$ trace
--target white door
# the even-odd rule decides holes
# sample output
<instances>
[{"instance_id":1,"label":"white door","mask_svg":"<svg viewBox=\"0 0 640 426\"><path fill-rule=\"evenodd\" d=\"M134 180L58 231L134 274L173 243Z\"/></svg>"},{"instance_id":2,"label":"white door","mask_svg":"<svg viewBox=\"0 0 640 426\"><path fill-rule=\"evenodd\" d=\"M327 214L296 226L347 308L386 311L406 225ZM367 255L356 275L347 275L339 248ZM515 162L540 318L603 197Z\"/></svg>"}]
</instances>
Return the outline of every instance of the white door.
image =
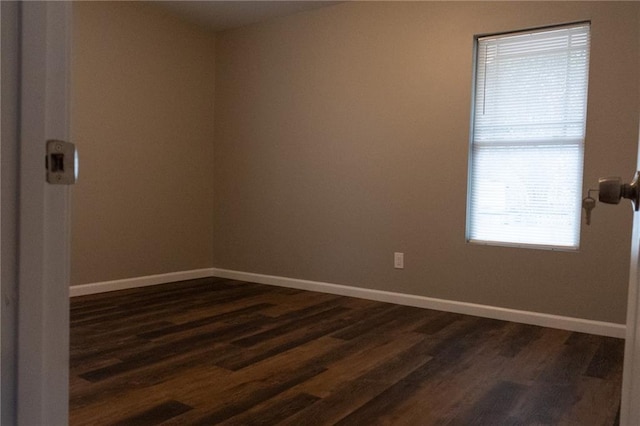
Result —
<instances>
[{"instance_id":1,"label":"white door","mask_svg":"<svg viewBox=\"0 0 640 426\"><path fill-rule=\"evenodd\" d=\"M17 297L5 299L8 294L3 294L3 321L8 302L8 312L14 312L12 324L16 339L3 339L3 355L15 360L8 372L3 369L2 382L2 424L35 425L63 425L68 423L69 298L68 294L69 252L68 187L45 183L45 142L49 139L69 140L69 76L71 4L67 2L19 2L12 10L3 7L11 16L2 15L2 24L19 19L20 36L15 47L20 53L19 89L15 100L18 113L14 121L19 131L19 139L11 140L19 157L16 173L20 176L11 192L20 193L17 204L18 236L12 247L12 259L18 259L17 274L10 283L3 282L3 290L13 288ZM3 148L9 143L3 136ZM3 230L8 219L3 216Z\"/></svg>"},{"instance_id":2,"label":"white door","mask_svg":"<svg viewBox=\"0 0 640 426\"><path fill-rule=\"evenodd\" d=\"M640 212L635 212L633 222L630 270L630 278L628 298L627 323L623 379L621 414L621 425L626 426L640 425L640 299L640 224ZM637 168L640 170L640 160Z\"/></svg>"}]
</instances>

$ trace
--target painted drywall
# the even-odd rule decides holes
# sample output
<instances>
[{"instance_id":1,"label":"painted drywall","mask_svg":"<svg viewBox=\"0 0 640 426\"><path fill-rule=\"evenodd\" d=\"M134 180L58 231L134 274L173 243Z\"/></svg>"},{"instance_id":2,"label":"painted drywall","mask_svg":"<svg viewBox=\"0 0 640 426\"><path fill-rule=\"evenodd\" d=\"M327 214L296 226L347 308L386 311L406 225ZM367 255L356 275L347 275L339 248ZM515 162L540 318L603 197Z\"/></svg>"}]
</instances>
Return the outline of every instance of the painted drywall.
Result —
<instances>
[{"instance_id":1,"label":"painted drywall","mask_svg":"<svg viewBox=\"0 0 640 426\"><path fill-rule=\"evenodd\" d=\"M215 37L150 4L131 2L74 2L73 44L72 133L80 154L80 176L73 192L71 284L75 285L210 267L212 262L212 182L214 74Z\"/></svg>"},{"instance_id":2,"label":"painted drywall","mask_svg":"<svg viewBox=\"0 0 640 426\"><path fill-rule=\"evenodd\" d=\"M218 34L216 41L215 143L214 155L214 267L325 282L616 323L625 321L632 211L627 202L618 206L598 205L593 212L591 227L582 226L580 252L562 252L474 245L465 242L465 221L473 42L473 36L585 20L593 22L584 183L584 189L596 187L598 176L619 175L630 180L634 174L638 135L638 58L639 4L615 2L350 2ZM405 252L405 270L393 269L393 252Z\"/></svg>"}]
</instances>

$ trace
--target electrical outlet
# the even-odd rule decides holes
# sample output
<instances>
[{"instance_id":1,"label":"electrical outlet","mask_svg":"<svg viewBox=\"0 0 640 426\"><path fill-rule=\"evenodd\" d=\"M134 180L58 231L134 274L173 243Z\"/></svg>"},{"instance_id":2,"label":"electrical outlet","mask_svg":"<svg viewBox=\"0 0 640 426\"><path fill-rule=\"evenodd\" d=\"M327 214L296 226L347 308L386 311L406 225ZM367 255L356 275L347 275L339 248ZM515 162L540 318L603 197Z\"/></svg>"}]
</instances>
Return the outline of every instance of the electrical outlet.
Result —
<instances>
[{"instance_id":1,"label":"electrical outlet","mask_svg":"<svg viewBox=\"0 0 640 426\"><path fill-rule=\"evenodd\" d=\"M394 268L399 269L404 269L404 253L399 252L395 252L394 255Z\"/></svg>"}]
</instances>

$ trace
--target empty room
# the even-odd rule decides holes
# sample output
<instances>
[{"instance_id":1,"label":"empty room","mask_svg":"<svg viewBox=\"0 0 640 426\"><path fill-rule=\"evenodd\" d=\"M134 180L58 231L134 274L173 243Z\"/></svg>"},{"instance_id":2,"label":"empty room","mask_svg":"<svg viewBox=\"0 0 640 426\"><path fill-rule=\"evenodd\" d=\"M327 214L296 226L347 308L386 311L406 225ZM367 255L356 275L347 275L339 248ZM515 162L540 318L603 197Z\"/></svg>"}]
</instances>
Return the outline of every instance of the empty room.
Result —
<instances>
[{"instance_id":1,"label":"empty room","mask_svg":"<svg viewBox=\"0 0 640 426\"><path fill-rule=\"evenodd\" d=\"M638 246L632 231L639 190L635 183L640 121L640 2L325 2L73 2L70 65L70 139L77 147L81 167L70 193L70 276L69 423L73 425L129 424L134 425L179 424L596 425L633 424L640 374L633 375L635 315Z\"/></svg>"}]
</instances>

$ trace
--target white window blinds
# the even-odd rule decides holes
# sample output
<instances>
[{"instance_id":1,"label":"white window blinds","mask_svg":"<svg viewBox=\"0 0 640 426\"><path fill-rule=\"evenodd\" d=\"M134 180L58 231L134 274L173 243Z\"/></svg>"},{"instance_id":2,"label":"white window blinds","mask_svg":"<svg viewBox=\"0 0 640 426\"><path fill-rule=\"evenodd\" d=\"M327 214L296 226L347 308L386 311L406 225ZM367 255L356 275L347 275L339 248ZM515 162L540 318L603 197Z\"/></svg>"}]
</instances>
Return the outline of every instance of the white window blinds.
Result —
<instances>
[{"instance_id":1,"label":"white window blinds","mask_svg":"<svg viewBox=\"0 0 640 426\"><path fill-rule=\"evenodd\" d=\"M476 73L471 151L467 239L474 242L540 246L552 248L577 249L579 244L583 151L585 130L589 54L589 24L577 24L548 29L478 38L477 43Z\"/></svg>"}]
</instances>

